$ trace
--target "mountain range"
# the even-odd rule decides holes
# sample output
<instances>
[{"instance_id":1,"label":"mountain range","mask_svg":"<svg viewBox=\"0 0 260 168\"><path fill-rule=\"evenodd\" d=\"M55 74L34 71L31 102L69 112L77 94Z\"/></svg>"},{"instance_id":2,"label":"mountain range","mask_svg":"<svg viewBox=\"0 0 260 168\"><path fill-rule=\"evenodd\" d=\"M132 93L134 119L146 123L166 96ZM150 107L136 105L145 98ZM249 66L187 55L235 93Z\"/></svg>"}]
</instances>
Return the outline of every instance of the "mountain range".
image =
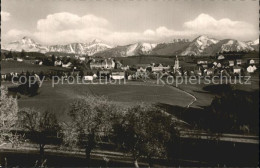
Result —
<instances>
[{"instance_id":1,"label":"mountain range","mask_svg":"<svg viewBox=\"0 0 260 168\"><path fill-rule=\"evenodd\" d=\"M8 50L19 51L24 50L28 52L39 52L43 53L52 52L69 53L76 54L93 56L110 57L122 57L144 55L184 55L200 55L204 56L211 55L215 55L215 53L233 51L243 51L247 52L252 51L259 51L259 39L252 41L248 41L246 42L233 39L226 39L220 40L203 35L196 38L192 41L186 40L173 40L172 42L164 43L148 43L142 42L121 46L112 47L99 40L94 40L89 43L72 43L64 45L53 45L45 46L35 42L35 41L28 37L25 37L20 40L3 45L2 49Z\"/></svg>"},{"instance_id":2,"label":"mountain range","mask_svg":"<svg viewBox=\"0 0 260 168\"><path fill-rule=\"evenodd\" d=\"M101 41L96 39L89 43L72 43L64 45L53 45L45 46L40 44L36 42L32 39L28 37L23 37L21 40L15 41L2 46L2 49L16 51L20 51L24 50L27 52L39 52L43 53L52 52L69 53L76 54L86 54L90 56L93 55L98 52L106 50L112 48L112 47L106 44Z\"/></svg>"}]
</instances>

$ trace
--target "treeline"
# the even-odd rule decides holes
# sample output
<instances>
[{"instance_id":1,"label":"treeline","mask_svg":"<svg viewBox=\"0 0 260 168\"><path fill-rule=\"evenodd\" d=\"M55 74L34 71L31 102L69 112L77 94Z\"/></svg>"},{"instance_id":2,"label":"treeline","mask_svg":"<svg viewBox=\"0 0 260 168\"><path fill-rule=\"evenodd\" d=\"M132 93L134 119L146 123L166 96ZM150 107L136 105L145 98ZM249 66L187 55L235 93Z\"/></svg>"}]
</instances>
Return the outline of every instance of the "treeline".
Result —
<instances>
[{"instance_id":1,"label":"treeline","mask_svg":"<svg viewBox=\"0 0 260 168\"><path fill-rule=\"evenodd\" d=\"M215 87L214 91L218 90L221 95L214 98L210 106L205 108L205 114L207 114L205 117L205 121L204 125L212 131L217 132L227 132L259 134L259 90L251 92L242 91L233 88L229 85L218 85L218 88ZM223 87L220 90L219 87Z\"/></svg>"},{"instance_id":2,"label":"treeline","mask_svg":"<svg viewBox=\"0 0 260 168\"><path fill-rule=\"evenodd\" d=\"M35 52L25 52L23 49L21 52L11 51L5 51L1 52L1 57L2 59L6 59L10 58L14 59L19 58L26 59L30 60L28 59L44 59L42 58L46 57L43 53ZM29 57L26 57L27 56Z\"/></svg>"},{"instance_id":3,"label":"treeline","mask_svg":"<svg viewBox=\"0 0 260 168\"><path fill-rule=\"evenodd\" d=\"M141 104L129 107L119 106L113 102L108 101L106 98L89 95L88 96L77 99L70 105L67 115L69 119L65 122L59 122L53 112L48 111L42 112L38 110L30 108L19 109L13 106L11 113L7 108L1 109L1 113L9 117L0 118L3 123L13 123L10 125L1 125L0 130L5 130L7 136L1 138L2 142L7 141L11 142L10 138L15 135L20 135L11 132L10 130L21 130L26 133L24 139L29 139L33 142L38 144L40 153L39 164L43 164L45 159L44 154L46 145L55 143L63 148L68 150L75 149L85 149L86 165L91 166L91 152L98 147L100 143L104 142L116 145L116 149L125 153L130 154L133 158L133 165L139 168L138 159L145 158L152 167L154 158L159 158L168 160L172 160L175 154L174 147L178 142L179 133L176 127L175 121L164 111L157 107ZM0 105L9 105L10 101L15 102L17 101L13 98L6 96L7 92L3 91L5 100ZM58 134L60 137L61 142L51 139Z\"/></svg>"}]
</instances>

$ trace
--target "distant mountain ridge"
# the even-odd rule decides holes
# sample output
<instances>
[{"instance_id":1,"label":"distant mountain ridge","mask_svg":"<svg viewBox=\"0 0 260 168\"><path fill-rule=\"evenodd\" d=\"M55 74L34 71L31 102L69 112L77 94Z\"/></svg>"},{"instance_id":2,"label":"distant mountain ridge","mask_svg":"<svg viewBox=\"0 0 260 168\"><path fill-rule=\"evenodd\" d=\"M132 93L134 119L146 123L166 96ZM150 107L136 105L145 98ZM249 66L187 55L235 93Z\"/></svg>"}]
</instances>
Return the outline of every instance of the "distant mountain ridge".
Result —
<instances>
[{"instance_id":1,"label":"distant mountain ridge","mask_svg":"<svg viewBox=\"0 0 260 168\"><path fill-rule=\"evenodd\" d=\"M111 49L105 50L94 55L94 56L109 57L113 56L116 57L124 57L136 55L180 55L184 56L197 55L205 56L214 55L217 53L233 51L237 51L238 52L243 51L247 52L252 51L258 51L259 45L259 39L251 42L244 42L232 39L228 39L220 40L214 38L210 38L207 36L203 35L196 38L192 41L184 40L175 40L174 42L153 44L151 43L137 43L129 45L123 46L119 46Z\"/></svg>"},{"instance_id":2,"label":"distant mountain ridge","mask_svg":"<svg viewBox=\"0 0 260 168\"><path fill-rule=\"evenodd\" d=\"M21 51L22 49L28 52L39 52L43 53L50 52L55 52L86 55L92 56L111 57L123 57L143 55L183 55L181 56L199 55L203 56L214 55L221 52L238 51L236 52L243 51L247 52L254 51L259 51L259 39L253 41L249 41L245 42L232 39L226 39L220 40L203 35L198 37L191 41L187 40L175 40L171 42L167 43L152 43L142 42L121 46L112 47L106 44L101 41L96 39L89 43L72 43L64 45L54 45L46 46L42 45L27 37L22 38L22 39L8 44L3 46L2 49L8 50Z\"/></svg>"},{"instance_id":3,"label":"distant mountain ridge","mask_svg":"<svg viewBox=\"0 0 260 168\"><path fill-rule=\"evenodd\" d=\"M204 36L200 36L194 39L189 45L181 54L182 55L199 55L203 53L204 53L205 49L206 49L211 46L219 42L220 41L212 38L210 38L208 37L203 35Z\"/></svg>"},{"instance_id":4,"label":"distant mountain ridge","mask_svg":"<svg viewBox=\"0 0 260 168\"><path fill-rule=\"evenodd\" d=\"M2 48L8 50L19 51L24 50L28 52L42 52L40 53L53 52L69 53L78 54L82 54L93 55L98 52L108 49L112 48L112 47L106 44L101 41L96 39L89 43L72 43L64 45L53 45L45 46L35 42L35 41L28 37L23 37L22 39L14 42L9 43L6 45L2 46Z\"/></svg>"}]
</instances>

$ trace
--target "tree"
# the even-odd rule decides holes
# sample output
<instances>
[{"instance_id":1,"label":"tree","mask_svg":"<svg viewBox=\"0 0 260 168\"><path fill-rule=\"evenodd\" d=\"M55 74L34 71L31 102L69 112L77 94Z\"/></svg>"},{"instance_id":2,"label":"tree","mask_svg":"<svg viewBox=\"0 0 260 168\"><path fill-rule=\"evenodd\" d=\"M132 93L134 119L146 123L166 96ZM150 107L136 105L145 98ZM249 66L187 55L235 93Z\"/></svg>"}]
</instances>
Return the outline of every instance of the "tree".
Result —
<instances>
[{"instance_id":1,"label":"tree","mask_svg":"<svg viewBox=\"0 0 260 168\"><path fill-rule=\"evenodd\" d=\"M45 76L43 71L40 71L39 76L40 80L42 80Z\"/></svg>"},{"instance_id":2,"label":"tree","mask_svg":"<svg viewBox=\"0 0 260 168\"><path fill-rule=\"evenodd\" d=\"M34 72L33 71L31 75L28 70L25 75L26 79L22 78L22 82L27 82L23 84L20 84L17 88L17 92L18 92L25 95L34 96L38 94L39 85L39 81L38 80L34 78L34 81L30 81L32 83L29 83L29 79L30 77Z\"/></svg>"},{"instance_id":3,"label":"tree","mask_svg":"<svg viewBox=\"0 0 260 168\"><path fill-rule=\"evenodd\" d=\"M78 99L73 102L70 107L68 114L70 118L70 122L64 123L62 127L62 131L64 136L63 138L65 146L84 148L85 150L86 160L89 165L90 163L90 156L91 152L95 147L98 141L102 140L102 137L106 137L109 133L111 129L110 115L116 110L116 106L108 101L106 98L100 97L89 95L89 96Z\"/></svg>"},{"instance_id":4,"label":"tree","mask_svg":"<svg viewBox=\"0 0 260 168\"><path fill-rule=\"evenodd\" d=\"M12 130L15 130L17 125L16 125L18 117L18 106L17 99L10 96L8 96L8 92L6 88L2 86L1 87L1 92L0 111L0 143L2 144L5 142L11 142L13 146L17 144L17 141L13 141L18 138L16 138L16 134L14 134L13 135Z\"/></svg>"},{"instance_id":5,"label":"tree","mask_svg":"<svg viewBox=\"0 0 260 168\"><path fill-rule=\"evenodd\" d=\"M51 60L52 58L52 64L54 67L54 64L56 60L56 58L54 54L53 53Z\"/></svg>"},{"instance_id":6,"label":"tree","mask_svg":"<svg viewBox=\"0 0 260 168\"><path fill-rule=\"evenodd\" d=\"M80 70L79 75L79 77L83 78L84 74L83 70Z\"/></svg>"},{"instance_id":7,"label":"tree","mask_svg":"<svg viewBox=\"0 0 260 168\"><path fill-rule=\"evenodd\" d=\"M19 57L24 58L26 57L26 54L24 50L21 51L21 56Z\"/></svg>"},{"instance_id":8,"label":"tree","mask_svg":"<svg viewBox=\"0 0 260 168\"><path fill-rule=\"evenodd\" d=\"M9 51L6 57L7 58L13 58L13 56L12 51Z\"/></svg>"},{"instance_id":9,"label":"tree","mask_svg":"<svg viewBox=\"0 0 260 168\"><path fill-rule=\"evenodd\" d=\"M204 124L203 126L213 132L224 133L229 132L250 133L248 132L258 134L259 130L259 92L257 91L249 92L238 90L233 89L230 85L216 85L219 87L212 88L216 92L221 95L214 98L209 106L205 108L204 122L200 122ZM222 88L222 91L219 89Z\"/></svg>"},{"instance_id":10,"label":"tree","mask_svg":"<svg viewBox=\"0 0 260 168\"><path fill-rule=\"evenodd\" d=\"M175 127L175 124L171 118L165 112L158 108L152 106L140 105L135 105L137 106L130 107L120 121L113 125L115 135L117 144L128 152L132 154L134 161L135 167L139 167L138 160L141 156L146 157L148 161L150 166L152 166L152 161L154 157L164 158L168 156L167 150L168 152L170 150L166 148L172 144L178 135L178 132Z\"/></svg>"},{"instance_id":11,"label":"tree","mask_svg":"<svg viewBox=\"0 0 260 168\"><path fill-rule=\"evenodd\" d=\"M55 136L59 130L59 126L56 117L53 113L47 111L43 112L38 111L32 108L25 108L20 110L18 114L19 120L19 125L24 131L28 131L28 138L39 145L40 157L41 161L43 161L44 157L44 149L46 144L50 143L50 138L49 140L48 136Z\"/></svg>"},{"instance_id":12,"label":"tree","mask_svg":"<svg viewBox=\"0 0 260 168\"><path fill-rule=\"evenodd\" d=\"M43 65L49 66L53 66L53 62L47 58L43 58L42 63L43 61Z\"/></svg>"}]
</instances>

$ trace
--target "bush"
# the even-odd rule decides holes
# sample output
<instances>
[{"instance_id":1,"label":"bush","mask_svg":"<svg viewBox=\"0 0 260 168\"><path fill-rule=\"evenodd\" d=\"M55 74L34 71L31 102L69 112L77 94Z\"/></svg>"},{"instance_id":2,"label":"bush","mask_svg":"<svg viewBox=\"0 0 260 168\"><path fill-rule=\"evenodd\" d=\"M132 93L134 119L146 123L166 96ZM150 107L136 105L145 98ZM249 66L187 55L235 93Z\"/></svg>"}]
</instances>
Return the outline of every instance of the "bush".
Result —
<instances>
[{"instance_id":1,"label":"bush","mask_svg":"<svg viewBox=\"0 0 260 168\"><path fill-rule=\"evenodd\" d=\"M204 109L207 116L205 122L205 126L209 128L209 129L213 131L224 132L230 132L257 133L258 135L259 113L259 97L258 91L252 92L247 92L235 90L221 94L222 96L214 98L210 106Z\"/></svg>"}]
</instances>

